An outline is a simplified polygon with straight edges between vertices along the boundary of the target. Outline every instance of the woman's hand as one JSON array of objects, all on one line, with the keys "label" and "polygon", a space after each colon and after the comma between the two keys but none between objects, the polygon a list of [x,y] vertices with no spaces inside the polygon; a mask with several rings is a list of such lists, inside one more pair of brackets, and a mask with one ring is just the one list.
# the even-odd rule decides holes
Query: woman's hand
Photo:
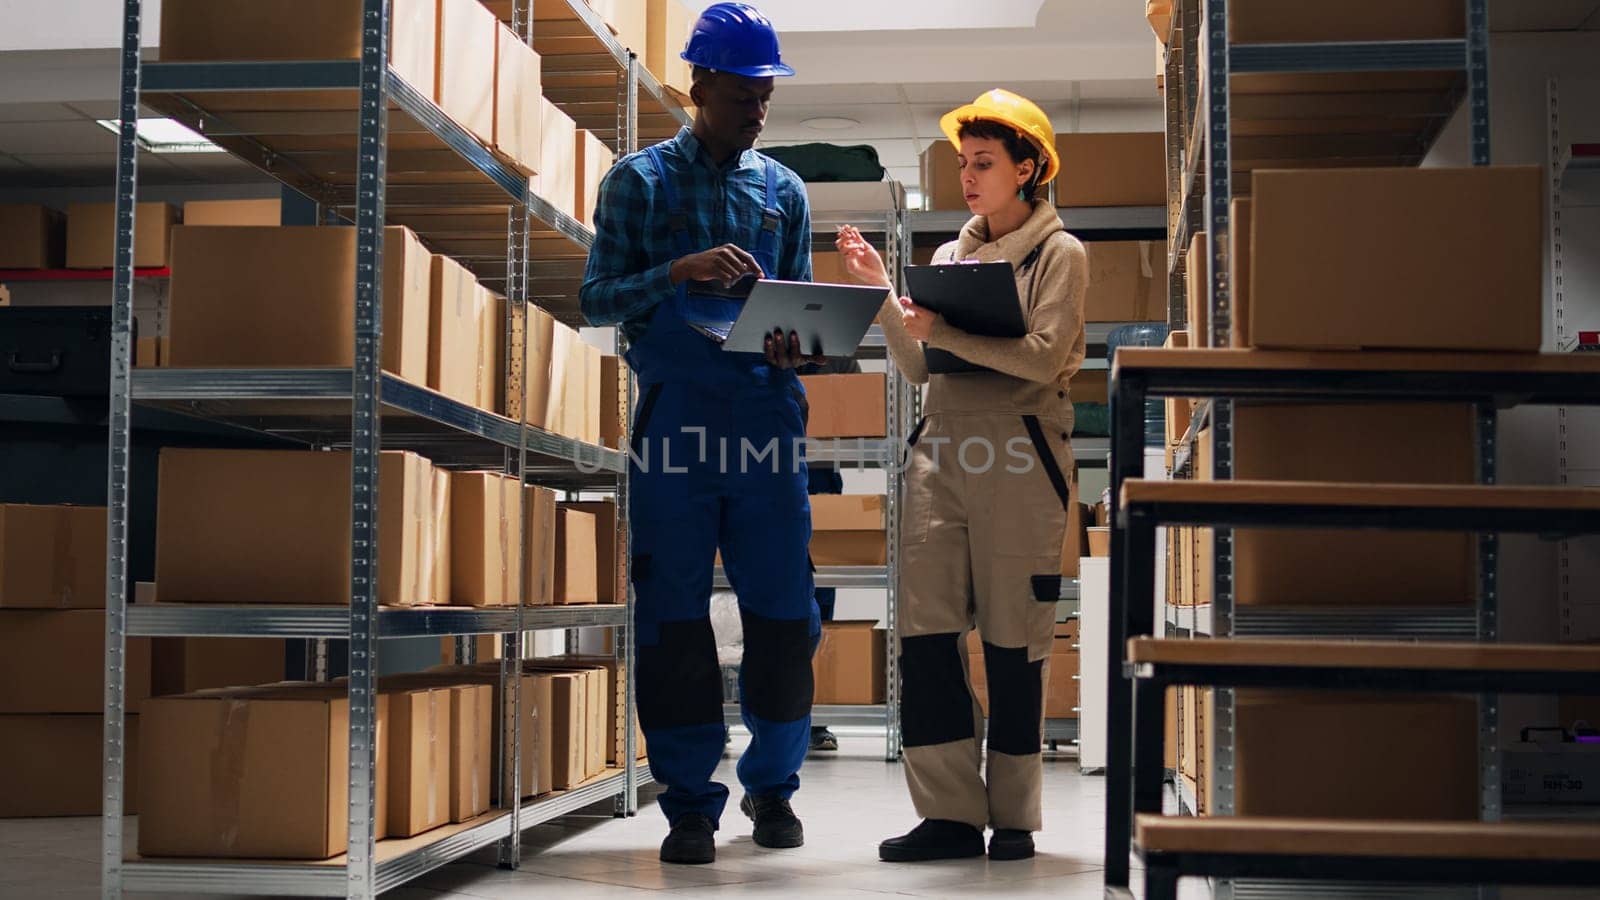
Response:
[{"label": "woman's hand", "polygon": [[853,225],[840,226],[836,239],[836,247],[842,257],[847,272],[863,284],[880,285],[892,289],[893,285],[881,256],[875,247],[868,242]]},{"label": "woman's hand", "polygon": [[930,342],[933,329],[941,319],[940,315],[932,310],[919,306],[910,297],[903,297],[898,300],[903,323],[909,335],[924,343]]}]

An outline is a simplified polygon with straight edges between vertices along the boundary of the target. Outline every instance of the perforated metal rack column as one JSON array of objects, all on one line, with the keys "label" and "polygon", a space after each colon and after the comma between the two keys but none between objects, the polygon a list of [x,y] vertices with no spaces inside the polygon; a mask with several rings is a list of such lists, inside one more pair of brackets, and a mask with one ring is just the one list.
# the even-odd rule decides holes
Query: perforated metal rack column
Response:
[{"label": "perforated metal rack column", "polygon": [[116,176],[115,237],[109,394],[107,580],[104,662],[105,668],[102,843],[101,848],[102,894],[107,898],[121,898],[122,884],[125,742],[126,634],[129,498],[131,463],[131,402],[130,371],[132,362],[134,221],[137,187],[137,130],[142,22],[142,0],[125,0],[123,5],[119,113],[119,150]]}]

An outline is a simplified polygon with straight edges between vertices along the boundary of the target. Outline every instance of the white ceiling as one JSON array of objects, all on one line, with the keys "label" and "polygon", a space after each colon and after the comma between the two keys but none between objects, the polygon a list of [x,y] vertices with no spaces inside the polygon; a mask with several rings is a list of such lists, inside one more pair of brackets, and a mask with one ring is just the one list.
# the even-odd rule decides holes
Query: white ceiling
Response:
[{"label": "white ceiling", "polygon": [[[800,74],[780,84],[765,140],[770,144],[818,141],[873,144],[893,177],[915,185],[918,153],[937,137],[937,117],[991,87],[1004,86],[1033,98],[1050,114],[1058,131],[1161,130],[1164,120],[1155,87],[1156,45],[1137,0],[756,0],[783,31],[784,54]],[[114,137],[92,121],[115,116],[117,74],[115,46],[121,0],[0,0],[0,159],[0,186],[110,185],[114,170]],[[1492,23],[1497,31],[1600,29],[1600,0],[1490,0]],[[146,156],[140,174],[154,184],[260,180],[253,170],[219,155]],[[844,130],[818,131],[803,124],[814,117],[847,118],[860,123]],[[146,0],[146,42],[151,43],[160,0]]]}]

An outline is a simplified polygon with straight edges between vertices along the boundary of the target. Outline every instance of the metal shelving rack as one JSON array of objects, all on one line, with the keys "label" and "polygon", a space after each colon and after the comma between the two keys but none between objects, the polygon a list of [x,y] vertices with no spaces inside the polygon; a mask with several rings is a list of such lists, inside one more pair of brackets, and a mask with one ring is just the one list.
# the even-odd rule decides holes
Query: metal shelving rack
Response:
[{"label": "metal shelving rack", "polygon": [[[1453,112],[1464,103],[1468,109],[1472,165],[1490,164],[1487,0],[1464,0],[1466,34],[1457,40],[1229,45],[1228,0],[1177,0],[1166,46],[1169,320],[1175,330],[1187,326],[1186,275],[1190,238],[1203,228],[1210,275],[1207,288],[1211,346],[1228,346],[1231,340],[1230,221],[1234,176],[1265,164],[1281,168],[1283,138],[1316,136],[1297,162],[1350,166],[1419,165]],[[1235,606],[1231,529],[1216,528],[1213,600],[1209,608],[1166,607],[1163,626],[1170,637],[1344,637],[1496,640],[1496,535],[1479,537],[1479,587],[1476,607],[1429,609],[1269,609]],[[1175,460],[1173,477],[1192,477],[1192,447],[1203,424],[1212,428],[1214,479],[1232,478],[1232,398],[1217,397],[1200,406]],[[1234,814],[1234,691],[1217,687],[1210,750],[1216,816]],[[1500,818],[1498,697],[1481,696],[1479,737],[1481,812],[1485,822]],[[1270,91],[1234,92],[1237,86],[1257,88],[1273,77],[1331,78],[1363,72],[1392,79],[1380,87],[1316,98]],[[1495,484],[1495,409],[1482,404],[1477,425],[1480,484]],[[1328,887],[1304,885],[1286,890],[1277,883],[1218,880],[1214,885],[1217,898],[1303,896],[1294,891]],[[1384,134],[1347,134],[1311,127],[1317,120],[1358,119],[1366,114],[1387,119]],[[1180,810],[1193,814],[1199,799],[1175,778]],[[1234,135],[1236,122],[1251,122],[1243,137]]]},{"label": "metal shelving rack", "polygon": [[[614,629],[616,652],[633,672],[632,597],[610,606],[526,608],[379,608],[375,546],[378,452],[408,448],[452,468],[497,468],[522,480],[565,488],[617,490],[619,534],[626,529],[626,459],[617,451],[585,444],[468,406],[379,371],[384,225],[407,224],[434,250],[459,258],[484,281],[505,283],[507,336],[516,310],[530,301],[530,243],[537,238],[562,242],[581,255],[593,241],[592,231],[548,202],[388,66],[389,0],[364,0],[361,60],[324,62],[141,63],[142,0],[124,0],[109,421],[107,601],[102,894],[114,899],[127,890],[169,894],[218,891],[369,898],[478,849],[497,843],[502,867],[519,865],[521,830],[613,797],[620,815],[637,811],[637,791],[650,777],[635,765],[634,678],[626,678],[626,762],[580,788],[520,801],[518,676],[526,631],[593,627]],[[347,855],[318,863],[125,859],[123,827],[125,639],[131,636],[226,636],[348,640],[350,718],[349,843]],[[141,103],[173,116],[317,203],[330,217],[352,220],[357,231],[354,367],[341,370],[131,370],[138,115]],[[127,561],[133,404],[288,438],[305,445],[349,449],[352,459],[352,580],[349,606],[128,605]],[[474,634],[501,634],[504,710],[500,749],[505,802],[486,816],[404,841],[374,841],[375,694],[380,639],[454,635],[467,660]],[[639,84],[678,122],[688,119],[580,0],[566,0],[614,65],[618,150],[636,150]],[[243,94],[285,98],[307,90],[355,97],[343,107],[314,114],[212,109],[212,98]],[[388,150],[391,131],[431,137],[423,164],[396,165]],[[531,0],[509,3],[512,29],[525,41],[532,41]],[[327,137],[333,148],[306,141],[274,142],[286,132]],[[617,398],[625,414],[631,407],[631,382]],[[507,373],[528,362],[507,358]]]}]

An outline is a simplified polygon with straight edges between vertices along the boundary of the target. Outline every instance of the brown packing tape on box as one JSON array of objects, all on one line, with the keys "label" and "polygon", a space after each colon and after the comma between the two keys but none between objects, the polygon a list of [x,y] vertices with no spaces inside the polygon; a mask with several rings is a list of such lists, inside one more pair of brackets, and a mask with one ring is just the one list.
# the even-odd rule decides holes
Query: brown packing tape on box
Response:
[{"label": "brown packing tape on box", "polygon": [[[104,800],[103,770],[104,718],[99,715],[12,715],[0,720],[6,739],[0,742],[0,818],[100,816]],[[124,769],[123,806],[124,814],[137,815],[140,797],[138,765],[140,738],[140,716],[125,716],[122,739],[126,758],[132,762]]]},{"label": "brown packing tape on box", "polygon": [[102,507],[44,506],[0,503],[0,608],[94,609],[105,606],[105,571],[106,509]]}]

